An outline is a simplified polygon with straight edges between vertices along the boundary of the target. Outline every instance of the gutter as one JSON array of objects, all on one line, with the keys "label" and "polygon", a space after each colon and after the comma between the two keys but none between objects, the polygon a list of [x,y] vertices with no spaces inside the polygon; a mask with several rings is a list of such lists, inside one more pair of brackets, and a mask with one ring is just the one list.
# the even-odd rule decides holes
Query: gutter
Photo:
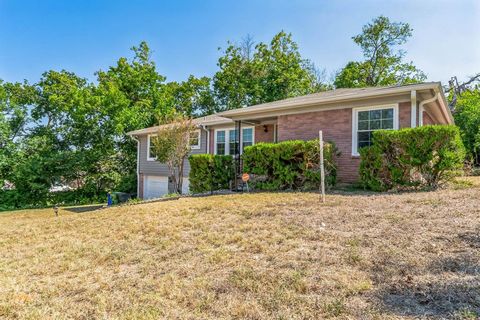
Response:
[{"label": "gutter", "polygon": [[[428,90],[438,90],[436,89],[442,85],[438,82],[429,83],[409,86],[405,86],[386,88],[378,88],[378,90],[356,93],[349,93],[344,95],[328,97],[317,97],[309,99],[305,97],[292,98],[281,101],[273,102],[232,110],[224,111],[216,114],[219,116],[232,119],[244,115],[254,115],[257,113],[262,113],[272,111],[280,111],[287,109],[301,107],[307,107],[313,105],[351,101],[384,96],[393,96],[401,94],[409,93],[413,90],[417,91]],[[295,101],[288,101],[291,99]]]},{"label": "gutter", "polygon": [[[435,95],[431,98],[420,102],[419,107],[419,126],[423,126],[423,117],[424,105],[435,101],[438,100],[440,93],[436,90],[434,91],[436,92]],[[442,112],[443,114],[443,111]]]}]

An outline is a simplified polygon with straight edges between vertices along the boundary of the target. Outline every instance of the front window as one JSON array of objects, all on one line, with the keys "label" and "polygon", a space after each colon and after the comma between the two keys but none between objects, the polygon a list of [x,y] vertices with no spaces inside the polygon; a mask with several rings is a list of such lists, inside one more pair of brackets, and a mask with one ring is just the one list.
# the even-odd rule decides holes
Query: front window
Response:
[{"label": "front window", "polygon": [[237,130],[235,129],[233,130],[229,130],[229,153],[230,155],[234,155],[238,153],[238,149],[236,149],[239,145],[237,135]]},{"label": "front window", "polygon": [[196,130],[198,131],[191,132],[190,137],[190,141],[189,141],[191,149],[200,149],[200,130]]},{"label": "front window", "polygon": [[154,144],[153,142],[157,135],[149,135],[147,139],[148,139],[148,148],[147,153],[148,151],[147,158],[148,160],[152,161],[156,159],[155,148]]},{"label": "front window", "polygon": [[384,129],[389,130],[398,129],[397,112],[395,107],[383,108],[375,108],[367,109],[363,108],[355,110],[355,119],[353,137],[353,154],[358,156],[358,150],[363,147],[372,145],[373,132],[377,130]]},{"label": "front window", "polygon": [[225,131],[223,130],[221,131],[217,131],[216,134],[216,154],[221,155],[225,155],[226,148],[225,137]]},{"label": "front window", "polygon": [[242,133],[242,150],[243,150],[248,146],[252,146],[253,144],[253,128],[243,128]]},{"label": "front window", "polygon": [[[235,155],[239,150],[241,154],[246,146],[250,146],[254,144],[254,127],[249,127],[245,128],[242,128],[242,136],[241,138],[242,144],[240,147],[238,140],[237,129],[227,129],[217,130],[215,134],[215,154],[222,155]],[[240,150],[237,149],[240,148]]]}]

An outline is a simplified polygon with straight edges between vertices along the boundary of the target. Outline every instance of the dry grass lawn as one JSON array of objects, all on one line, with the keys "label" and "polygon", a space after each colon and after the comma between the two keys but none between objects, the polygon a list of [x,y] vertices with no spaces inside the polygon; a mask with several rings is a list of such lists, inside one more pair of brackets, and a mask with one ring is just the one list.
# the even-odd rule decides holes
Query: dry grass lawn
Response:
[{"label": "dry grass lawn", "polygon": [[327,203],[321,206],[315,193],[264,193],[190,198],[80,213],[61,210],[59,217],[53,217],[53,210],[20,211],[0,214],[0,318],[13,319],[258,319],[386,319],[443,318],[476,319],[480,314],[480,188],[478,179],[475,185],[433,192],[379,194],[338,192],[327,196]]}]

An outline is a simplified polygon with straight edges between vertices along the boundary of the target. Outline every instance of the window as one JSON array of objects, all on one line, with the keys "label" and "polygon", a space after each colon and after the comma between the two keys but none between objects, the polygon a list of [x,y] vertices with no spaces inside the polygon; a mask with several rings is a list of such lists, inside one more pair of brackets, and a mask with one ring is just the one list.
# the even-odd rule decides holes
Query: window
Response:
[{"label": "window", "polygon": [[216,152],[214,153],[221,155],[225,155],[226,148],[225,139],[225,131],[223,130],[221,131],[217,131],[216,134]]},{"label": "window", "polygon": [[243,128],[242,131],[242,151],[248,146],[252,146],[253,144],[253,128]]},{"label": "window", "polygon": [[387,107],[383,107],[379,107],[361,108],[353,109],[354,115],[353,119],[352,146],[352,155],[358,155],[358,150],[363,147],[372,145],[372,134],[375,130],[384,129],[389,130],[398,129],[398,106],[391,106]]},{"label": "window", "polygon": [[156,158],[153,141],[152,141],[157,135],[155,134],[153,135],[148,135],[147,140],[147,147],[148,145],[147,154],[147,160],[152,161],[156,160]]},{"label": "window", "polygon": [[237,130],[235,129],[231,130],[229,130],[229,153],[230,155],[234,155],[238,153],[238,147],[239,147],[238,143]]},{"label": "window", "polygon": [[192,132],[190,136],[190,145],[191,149],[200,149],[200,143],[201,135],[200,130],[195,130],[197,131]]},{"label": "window", "polygon": [[242,147],[239,146],[237,134],[237,129],[221,129],[215,131],[215,154],[223,155],[227,154],[232,155],[236,154],[235,145],[238,149],[240,147],[240,153],[244,152],[243,151],[244,147],[254,145],[254,127],[247,127],[242,129]]}]

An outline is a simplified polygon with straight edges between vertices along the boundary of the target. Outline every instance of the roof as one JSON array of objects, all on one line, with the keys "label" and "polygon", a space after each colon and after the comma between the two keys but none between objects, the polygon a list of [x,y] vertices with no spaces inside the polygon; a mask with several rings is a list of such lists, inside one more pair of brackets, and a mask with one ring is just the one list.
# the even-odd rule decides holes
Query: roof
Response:
[{"label": "roof", "polygon": [[384,96],[392,95],[410,92],[413,90],[441,90],[441,82],[428,82],[424,83],[405,85],[361,88],[341,89],[337,89],[276,101],[222,112],[218,113],[217,115],[229,118],[237,116],[241,116],[253,114],[260,112],[276,111],[280,111],[297,107],[302,107],[319,104],[324,104],[334,102],[339,102]]},{"label": "roof", "polygon": [[[414,90],[417,91],[424,91],[433,90],[441,93],[441,99],[448,115],[453,123],[453,118],[446,102],[440,82],[428,82],[415,84],[377,87],[338,89],[322,92],[266,103],[230,110],[207,116],[194,119],[193,121],[200,126],[207,126],[232,123],[233,119],[252,115],[279,112],[305,107],[318,106],[320,110],[323,104],[358,100],[386,96],[393,96],[401,94],[409,93]],[[133,131],[126,133],[131,136],[153,133],[159,130],[159,126]]]},{"label": "roof", "polygon": [[[203,126],[216,125],[233,123],[233,120],[215,115],[208,115],[210,116],[206,116],[193,119],[193,123],[197,124],[199,126]],[[127,135],[134,136],[147,134],[156,133],[161,126],[155,126],[147,128],[128,132]]]}]

